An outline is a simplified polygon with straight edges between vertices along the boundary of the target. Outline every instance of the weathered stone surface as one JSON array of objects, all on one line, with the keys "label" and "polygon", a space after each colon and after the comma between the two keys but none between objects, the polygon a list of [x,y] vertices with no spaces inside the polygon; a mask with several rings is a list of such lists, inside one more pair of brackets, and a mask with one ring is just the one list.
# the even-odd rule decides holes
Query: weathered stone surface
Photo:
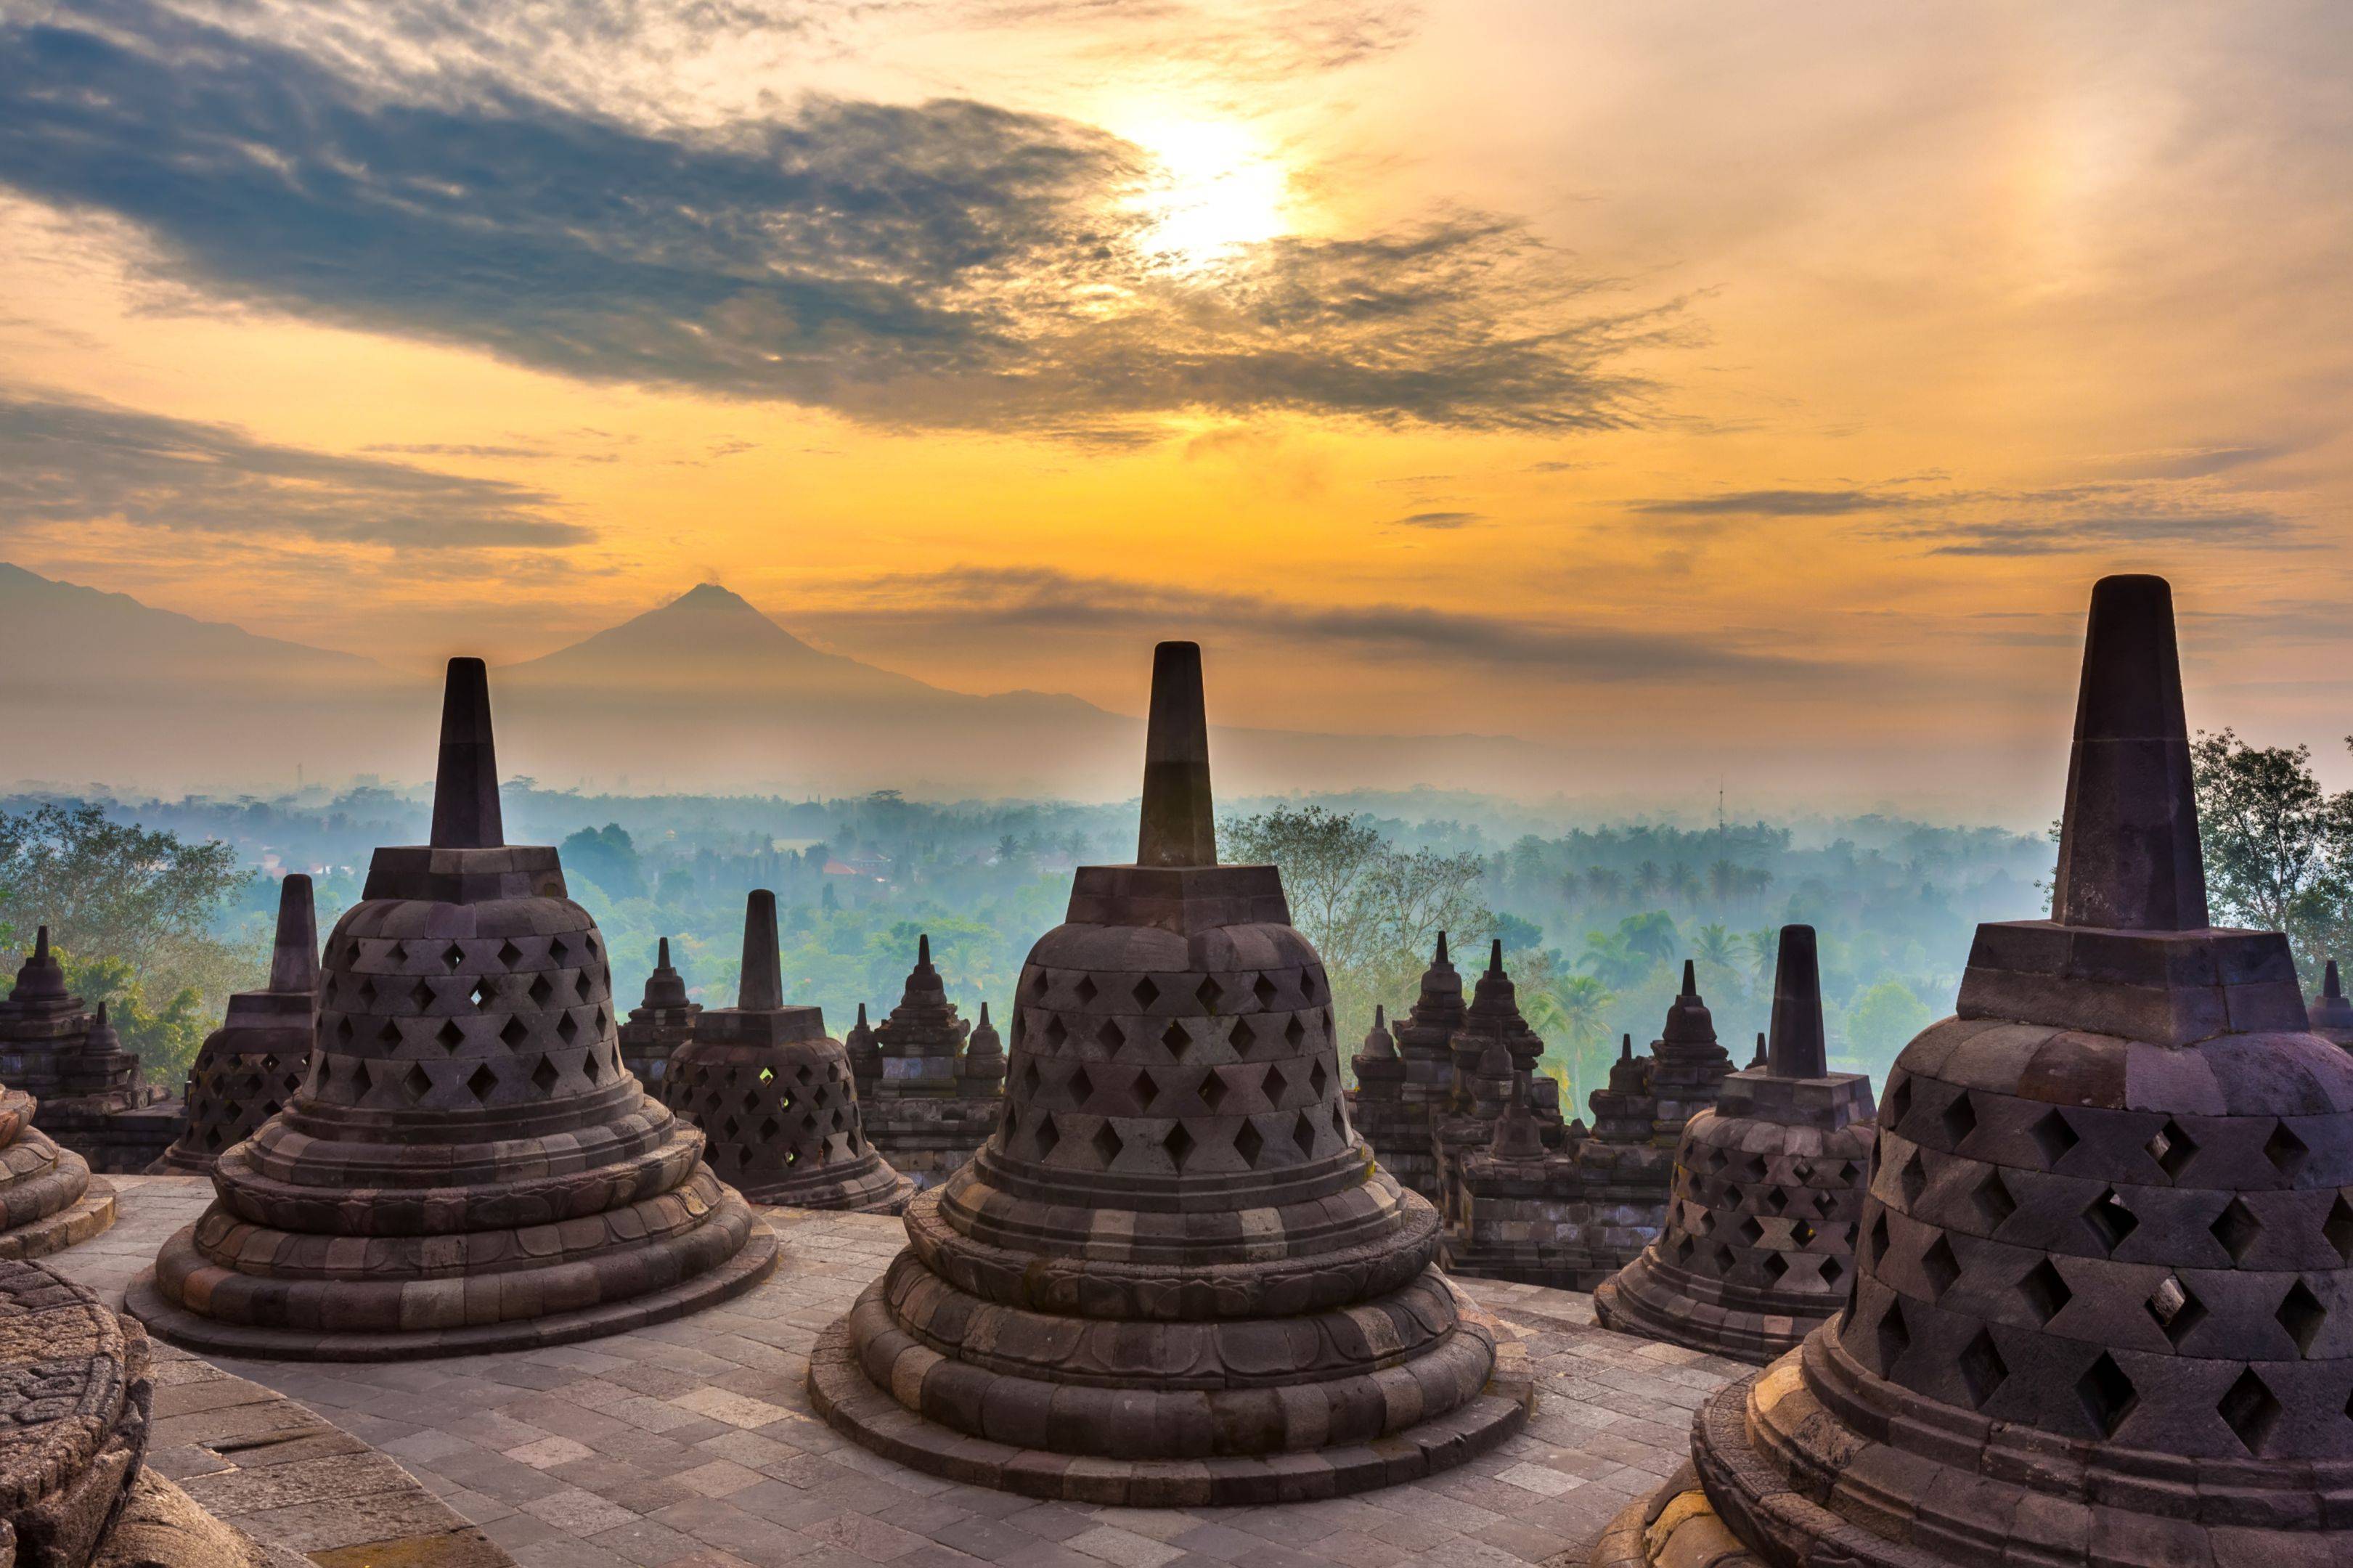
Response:
[{"label": "weathered stone surface", "polygon": [[1006,1110],[997,1132],[967,1166],[907,1206],[908,1248],[819,1344],[810,1366],[810,1397],[837,1427],[875,1451],[934,1472],[1039,1496],[1144,1506],[1288,1500],[1388,1484],[1460,1462],[1514,1432],[1526,1416],[1526,1386],[1498,1372],[1497,1332],[1435,1271],[1436,1214],[1375,1165],[1346,1119],[1323,963],[1290,921],[1273,867],[1218,867],[1206,829],[1209,787],[1197,648],[1165,644],[1156,662],[1141,864],[1079,869],[1066,923],[1039,940],[1019,977]]},{"label": "weathered stone surface", "polygon": [[186,1121],[171,1148],[150,1168],[155,1173],[208,1174],[221,1152],[252,1135],[300,1089],[314,1041],[319,981],[318,950],[312,886],[310,877],[297,873],[283,878],[269,984],[262,991],[234,994],[222,1027],[206,1037],[192,1065],[185,1096]]},{"label": "weathered stone surface", "polygon": [[1595,1292],[1595,1316],[1604,1326],[1760,1363],[1783,1354],[1841,1306],[1852,1283],[1855,1237],[1875,1133],[1868,1079],[1827,1070],[1813,930],[1808,926],[1783,927],[1767,1064],[1722,1079],[1716,1103],[1691,1119],[1679,1145],[1666,1226],[1655,1242]]},{"label": "weathered stone surface", "polygon": [[620,1063],[604,942],[586,911],[569,900],[554,849],[499,845],[487,700],[478,661],[452,660],[435,818],[451,842],[376,851],[364,892],[328,940],[317,1039],[301,1091],[250,1139],[221,1152],[213,1175],[219,1198],[198,1223],[171,1238],[126,1298],[129,1310],[165,1337],[202,1349],[290,1358],[396,1359],[578,1339],[675,1316],[747,1288],[774,1265],[774,1239],[702,1161],[703,1136],[649,1097]]},{"label": "weathered stone surface", "polygon": [[754,1202],[896,1213],[913,1188],[866,1140],[856,1088],[842,1044],[826,1036],[818,1007],[783,1005],[774,893],[761,889],[748,897],[738,1006],[702,1012],[692,1038],[674,1054],[662,1085],[669,1107],[705,1132],[712,1166]]},{"label": "weathered stone surface", "polygon": [[2071,768],[2056,920],[1980,927],[1957,1017],[1932,1026],[1902,1052],[1888,1081],[1851,1305],[1779,1362],[1710,1400],[1694,1426],[1693,1458],[1709,1500],[1741,1542],[1765,1561],[1898,1565],[2337,1563],[2353,1557],[2353,1056],[2307,1030],[2283,937],[2207,929],[2168,589],[2157,578],[2109,578],[2094,590]]}]

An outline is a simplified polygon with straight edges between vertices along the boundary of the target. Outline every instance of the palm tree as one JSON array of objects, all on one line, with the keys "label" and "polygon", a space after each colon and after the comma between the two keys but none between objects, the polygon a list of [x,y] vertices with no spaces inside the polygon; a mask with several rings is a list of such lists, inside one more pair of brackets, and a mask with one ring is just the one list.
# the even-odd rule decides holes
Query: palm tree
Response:
[{"label": "palm tree", "polygon": [[1711,922],[1697,929],[1693,937],[1695,956],[1702,961],[1724,967],[1731,967],[1736,954],[1736,941],[1722,922]]},{"label": "palm tree", "polygon": [[1662,910],[1625,917],[1619,928],[1629,951],[1652,963],[1665,962],[1673,956],[1678,942],[1678,932],[1672,918]]},{"label": "palm tree", "polygon": [[1596,865],[1588,868],[1586,873],[1587,885],[1598,901],[1613,902],[1620,897],[1623,889],[1623,879],[1616,869],[1606,866]]},{"label": "palm tree", "polygon": [[1564,1056],[1568,1067],[1567,1101],[1573,1106],[1584,1103],[1584,1058],[1595,1046],[1608,1044],[1605,1015],[1615,998],[1599,980],[1590,975],[1559,975],[1540,988],[1522,994],[1522,1007],[1527,1022],[1542,1037],[1560,1039],[1566,1046]]},{"label": "palm tree", "polygon": [[1617,931],[1591,930],[1586,935],[1586,946],[1578,960],[1578,966],[1593,973],[1598,984],[1614,987],[1631,984],[1648,971],[1651,961],[1632,949],[1622,927]]},{"label": "palm tree", "polygon": [[1663,879],[1662,871],[1656,861],[1645,858],[1638,867],[1634,885],[1636,891],[1645,899],[1655,898],[1662,885]]},{"label": "palm tree", "polygon": [[1672,896],[1688,903],[1695,903],[1701,889],[1701,883],[1696,874],[1687,863],[1678,860],[1672,864],[1668,874],[1668,887]]},{"label": "palm tree", "polygon": [[1754,976],[1760,984],[1771,978],[1778,960],[1778,933],[1773,927],[1762,927],[1750,931],[1736,939],[1736,945],[1747,953]]},{"label": "palm tree", "polygon": [[1739,868],[1729,859],[1719,858],[1711,864],[1709,870],[1709,884],[1711,894],[1718,904],[1729,901],[1739,889],[1740,882]]}]

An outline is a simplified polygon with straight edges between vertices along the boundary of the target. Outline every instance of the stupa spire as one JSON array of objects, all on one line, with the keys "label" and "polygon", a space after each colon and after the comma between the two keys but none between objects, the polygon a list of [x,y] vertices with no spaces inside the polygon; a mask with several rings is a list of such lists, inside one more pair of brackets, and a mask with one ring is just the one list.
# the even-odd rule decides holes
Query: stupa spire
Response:
[{"label": "stupa spire", "polygon": [[1487,972],[1490,975],[1499,975],[1504,973],[1503,955],[1503,949],[1500,938],[1492,940],[1490,962]]},{"label": "stupa spire", "polygon": [[739,983],[738,1009],[748,1012],[783,1006],[778,930],[775,895],[771,889],[754,889],[748,895]]},{"label": "stupa spire", "polygon": [[1680,995],[1683,997],[1694,997],[1698,994],[1695,981],[1695,962],[1692,959],[1686,958],[1683,966]]},{"label": "stupa spire", "polygon": [[1786,1078],[1819,1078],[1827,1074],[1826,1044],[1820,1000],[1817,938],[1813,926],[1789,923],[1781,927],[1768,1050],[1769,1070],[1773,1076]]},{"label": "stupa spire", "polygon": [[453,658],[448,662],[430,842],[434,848],[482,848],[504,845],[486,669],[481,658]]},{"label": "stupa spire", "polygon": [[282,879],[268,990],[282,994],[315,994],[319,984],[318,945],[311,878],[297,873]]},{"label": "stupa spire", "polygon": [[1448,942],[1447,933],[1441,930],[1438,934],[1433,963],[1441,965],[1449,963]]},{"label": "stupa spire", "polygon": [[669,941],[665,935],[658,940],[658,953],[657,967],[666,969],[671,967]]},{"label": "stupa spire", "polygon": [[1148,867],[1212,867],[1217,861],[1200,650],[1196,642],[1158,643],[1155,651],[1137,864]]},{"label": "stupa spire", "polygon": [[2210,925],[2169,584],[2154,575],[2117,575],[2101,579],[2093,588],[2054,886],[2053,920],[2063,926],[2147,931],[2197,931]]}]

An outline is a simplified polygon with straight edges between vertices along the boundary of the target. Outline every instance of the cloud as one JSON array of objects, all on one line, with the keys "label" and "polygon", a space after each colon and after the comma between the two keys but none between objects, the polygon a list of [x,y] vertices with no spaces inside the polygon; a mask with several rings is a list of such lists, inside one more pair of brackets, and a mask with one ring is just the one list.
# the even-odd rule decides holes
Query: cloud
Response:
[{"label": "cloud", "polygon": [[1154,623],[1187,636],[1218,633],[1289,647],[1323,644],[1369,658],[1440,661],[1475,668],[1535,668],[1560,678],[1614,682],[1659,679],[1818,679],[1827,667],[1689,632],[1670,635],[1602,626],[1472,614],[1410,605],[1293,604],[1258,595],[1074,574],[1046,567],[997,568],[965,565],[941,572],[884,574],[851,584],[847,603],[796,607],[795,622],[828,630],[886,636],[899,629],[925,630],[951,616],[956,627],[1027,635],[1113,633],[1131,640]]},{"label": "cloud", "polygon": [[1930,554],[1996,557],[2034,556],[2163,544],[2226,544],[2235,548],[2269,550],[2304,548],[2284,518],[2263,509],[2200,512],[2155,510],[2063,515],[2047,520],[2006,518],[1984,521],[1951,521],[1891,526],[1872,531],[1876,538],[1926,542]]},{"label": "cloud", "polygon": [[1029,29],[1043,26],[1068,28],[1084,37],[1088,54],[1130,58],[1140,55],[1209,75],[1221,83],[1289,81],[1309,73],[1336,70],[1388,53],[1411,40],[1419,27],[1420,5],[1363,0],[1260,0],[1239,7],[1190,3],[1187,0],[967,0],[968,16],[984,26]]},{"label": "cloud", "polygon": [[1639,514],[1694,517],[1760,516],[1770,517],[1820,517],[1885,510],[1916,504],[1916,499],[1857,489],[1755,489],[1697,497],[1653,499],[1634,502],[1630,509]]},{"label": "cloud", "polygon": [[39,201],[126,219],[145,236],[164,277],[215,299],[355,328],[459,344],[566,376],[655,384],[823,408],[881,426],[1030,431],[1117,446],[1167,415],[1292,413],[1392,424],[1546,431],[1617,427],[1642,418],[1649,388],[1621,368],[1624,352],[1677,330],[1674,310],[1597,313],[1585,281],[1516,220],[1447,213],[1395,232],[1259,243],[1210,281],[1170,270],[1152,250],[1151,215],[1132,198],[1151,171],[1140,150],[1090,125],[954,100],[907,106],[812,98],[786,115],[702,130],[628,123],[483,74],[416,81],[216,26],[145,0],[91,0],[67,17],[0,25],[0,181]]},{"label": "cloud", "polygon": [[373,458],[344,456],[261,442],[231,426],[172,418],[110,405],[0,390],[0,532],[47,524],[123,523],[144,528],[446,551],[544,549],[581,542],[594,536],[588,529],[546,515],[554,499],[543,492],[499,481],[449,475]]},{"label": "cloud", "polygon": [[1458,510],[1429,510],[1394,519],[1390,526],[1441,531],[1461,529],[1484,521],[1485,514],[1472,511]]}]

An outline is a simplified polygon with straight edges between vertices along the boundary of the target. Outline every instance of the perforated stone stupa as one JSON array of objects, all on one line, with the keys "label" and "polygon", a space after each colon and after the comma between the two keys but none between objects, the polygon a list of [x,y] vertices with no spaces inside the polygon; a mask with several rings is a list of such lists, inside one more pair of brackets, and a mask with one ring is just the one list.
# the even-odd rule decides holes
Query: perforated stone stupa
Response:
[{"label": "perforated stone stupa", "polygon": [[1890,1073],[1852,1305],[1789,1355],[1709,1399],[1694,1426],[1694,1470],[1621,1517],[1597,1551],[1599,1563],[1853,1563],[1866,1568],[2042,1563],[2128,1568],[2181,1564],[2317,1568],[2353,1560],[2353,1057],[2312,1032],[2284,937],[2209,926],[2168,586],[2155,577],[2108,577],[2094,589],[2051,918],[1979,926],[1954,1017],[1934,1024],[1907,1047]]},{"label": "perforated stone stupa", "polygon": [[2343,991],[2337,961],[2332,959],[2326,962],[2322,998],[2309,1010],[2313,1031],[2342,1047],[2353,1049],[2353,1001],[2348,1001]]},{"label": "perforated stone stupa", "polygon": [[702,1006],[689,1000],[684,980],[671,963],[668,937],[659,939],[657,963],[646,984],[641,1003],[617,1029],[622,1064],[657,1096],[670,1056],[691,1037]]},{"label": "perforated stone stupa", "polygon": [[1530,1395],[1514,1342],[1498,1363],[1497,1331],[1436,1271],[1437,1214],[1376,1165],[1345,1116],[1324,966],[1290,919],[1275,868],[1217,865],[1198,648],[1164,643],[1155,655],[1137,864],[1078,869],[1066,921],[1035,944],[1018,981],[1005,1115],[999,1131],[965,1168],[907,1207],[908,1247],[812,1352],[812,1398],[836,1427],[877,1452],[930,1472],[1033,1495],[1106,1504],[1230,1504],[1335,1496],[1459,1464],[1520,1428]]},{"label": "perforated stone stupa", "polygon": [[191,1068],[185,1097],[186,1121],[175,1142],[152,1168],[150,1173],[209,1175],[220,1152],[250,1136],[301,1089],[314,1037],[319,981],[318,946],[311,879],[302,874],[290,874],[282,879],[269,977],[265,989],[231,995],[223,1026],[206,1038]]},{"label": "perforated stone stupa", "polygon": [[1594,1292],[1595,1319],[1606,1327],[1759,1363],[1780,1356],[1841,1308],[1852,1283],[1854,1238],[1875,1131],[1868,1077],[1828,1070],[1813,928],[1793,924],[1781,929],[1767,1062],[1718,1079],[1720,1098],[1691,1119],[1681,1136],[1665,1230],[1634,1261]]},{"label": "perforated stone stupa", "polygon": [[813,1208],[897,1213],[912,1188],[865,1137],[855,1086],[841,1042],[827,1037],[819,1007],[784,1005],[775,895],[762,889],[748,895],[737,1005],[702,1012],[692,1038],[674,1054],[662,1085],[666,1104],[706,1132],[713,1166],[754,1202]]},{"label": "perforated stone stupa", "polygon": [[742,1292],[774,1268],[775,1238],[703,1161],[703,1136],[649,1097],[620,1064],[604,941],[587,912],[568,899],[556,850],[503,843],[486,676],[480,660],[452,659],[446,693],[430,845],[377,849],[360,901],[343,915],[327,940],[317,1039],[302,1089],[250,1140],[223,1152],[213,1173],[217,1198],[197,1223],[173,1237],[127,1295],[126,1308],[163,1336],[201,1350],[290,1359],[394,1359],[547,1345],[666,1321]]},{"label": "perforated stone stupa", "polygon": [[868,1136],[889,1161],[922,1188],[935,1185],[965,1163],[994,1132],[1002,1100],[1005,1058],[993,1027],[984,1041],[947,998],[944,982],[934,964],[927,935],[919,935],[916,963],[905,980],[902,998],[882,1024],[872,1028],[849,1055]]}]

